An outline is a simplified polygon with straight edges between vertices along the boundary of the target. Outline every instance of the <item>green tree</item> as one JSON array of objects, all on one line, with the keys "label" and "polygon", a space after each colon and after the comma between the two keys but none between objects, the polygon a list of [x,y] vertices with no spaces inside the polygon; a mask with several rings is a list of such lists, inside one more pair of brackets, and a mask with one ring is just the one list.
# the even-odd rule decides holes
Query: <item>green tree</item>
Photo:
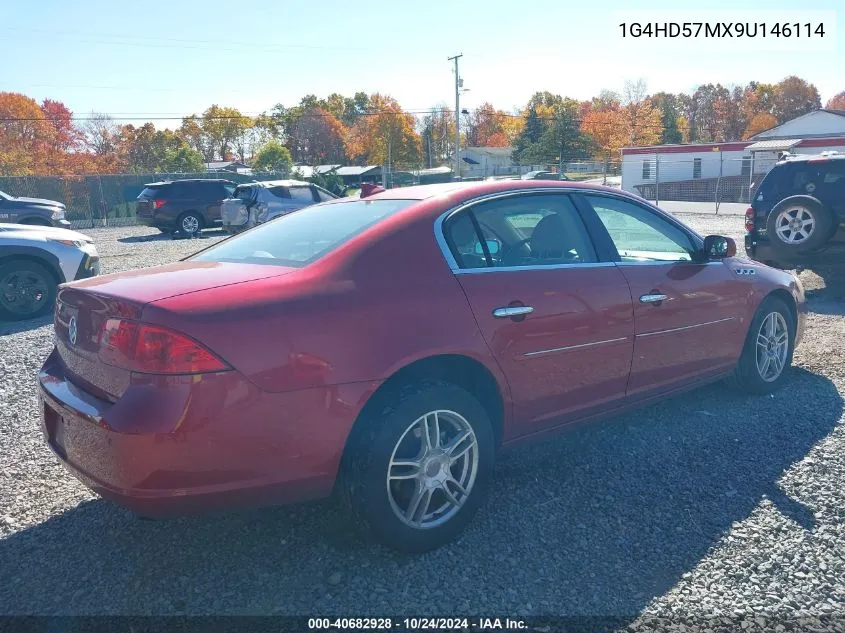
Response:
[{"label": "green tree", "polygon": [[284,175],[289,175],[293,166],[293,162],[290,151],[277,140],[273,139],[263,145],[258,151],[252,165],[253,169],[260,171],[271,171],[278,172]]},{"label": "green tree", "polygon": [[660,112],[660,118],[663,129],[660,138],[660,144],[679,144],[683,142],[683,136],[681,131],[678,126],[678,120],[681,115],[680,106],[679,102],[674,94],[662,92],[652,95],[652,103]]},{"label": "green tree", "polygon": [[193,173],[205,171],[206,167],[201,154],[194,149],[186,145],[180,146],[182,147],[167,150],[161,167],[165,172],[180,173]]}]

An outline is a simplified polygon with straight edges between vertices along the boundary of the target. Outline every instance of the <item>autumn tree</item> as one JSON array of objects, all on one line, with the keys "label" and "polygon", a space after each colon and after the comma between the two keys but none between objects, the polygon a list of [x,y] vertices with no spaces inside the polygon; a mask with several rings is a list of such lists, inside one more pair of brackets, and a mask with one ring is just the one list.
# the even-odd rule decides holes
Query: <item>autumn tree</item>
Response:
[{"label": "autumn tree", "polygon": [[449,163],[453,158],[455,123],[454,113],[444,103],[434,107],[431,112],[423,117],[421,123],[420,134],[425,165],[431,167]]},{"label": "autumn tree", "polygon": [[761,112],[753,116],[742,136],[743,139],[746,140],[759,133],[777,126],[778,122],[774,115],[767,112]]},{"label": "autumn tree", "polygon": [[845,91],[842,91],[826,102],[825,107],[826,109],[845,110]]},{"label": "autumn tree", "polygon": [[589,156],[590,139],[581,131],[579,120],[580,102],[546,92],[535,93],[529,100],[525,117],[525,126],[516,143],[514,153],[515,160],[521,164],[545,164],[553,162],[577,160]]},{"label": "autumn tree", "polygon": [[498,111],[489,103],[485,103],[470,112],[466,117],[466,124],[462,126],[465,130],[467,146],[476,147],[508,147],[508,137],[504,130],[503,121],[507,116],[504,112]]},{"label": "autumn tree", "polygon": [[774,93],[772,114],[782,123],[786,121],[821,108],[820,96],[815,86],[796,76],[789,76],[774,86]]},{"label": "autumn tree", "polygon": [[659,142],[663,128],[661,122],[661,113],[652,103],[647,94],[647,87],[643,79],[635,82],[629,81],[625,83],[622,109],[627,129],[628,144],[632,146],[652,145]]},{"label": "autumn tree", "polygon": [[660,144],[679,144],[683,142],[683,135],[679,123],[681,117],[679,101],[674,94],[663,92],[653,94],[651,98],[653,106],[660,111],[660,120],[662,128],[661,135],[659,140]]},{"label": "autumn tree", "polygon": [[346,135],[346,130],[338,118],[324,109],[317,107],[304,111],[298,121],[298,135],[301,142],[301,148],[300,159],[309,164],[334,164],[343,162],[345,158],[344,140]]},{"label": "autumn tree", "polygon": [[43,112],[35,100],[20,93],[0,92],[0,175],[25,175],[37,173],[42,169],[52,142],[51,127]]},{"label": "autumn tree", "polygon": [[580,130],[590,137],[595,148],[607,159],[618,156],[620,149],[627,144],[628,139],[626,119],[620,104],[618,102],[605,106],[598,105],[587,112],[583,117]]},{"label": "autumn tree", "polygon": [[222,160],[229,160],[237,147],[243,155],[243,146],[237,146],[244,134],[253,124],[252,119],[241,114],[238,109],[230,107],[222,107],[215,104],[204,111],[201,119],[197,122],[209,146],[209,152],[213,150],[214,154]]},{"label": "autumn tree", "polygon": [[361,164],[389,164],[410,167],[419,165],[421,156],[421,140],[415,128],[415,120],[413,116],[404,112],[398,102],[392,97],[376,93],[370,96],[370,110],[367,116],[361,116],[351,128],[347,138],[347,154]]},{"label": "autumn tree", "polygon": [[198,152],[187,145],[182,145],[177,148],[172,148],[166,151],[161,167],[163,171],[171,173],[192,173],[203,172],[206,168],[203,156]]},{"label": "autumn tree", "polygon": [[214,160],[215,149],[210,142],[205,133],[202,127],[200,118],[196,115],[191,115],[182,119],[182,122],[176,133],[187,142],[190,147],[202,155],[204,162],[210,162]]},{"label": "autumn tree", "polygon": [[90,150],[97,156],[102,157],[115,152],[118,147],[120,128],[111,116],[101,113],[92,112],[85,121],[83,128],[86,143]]}]

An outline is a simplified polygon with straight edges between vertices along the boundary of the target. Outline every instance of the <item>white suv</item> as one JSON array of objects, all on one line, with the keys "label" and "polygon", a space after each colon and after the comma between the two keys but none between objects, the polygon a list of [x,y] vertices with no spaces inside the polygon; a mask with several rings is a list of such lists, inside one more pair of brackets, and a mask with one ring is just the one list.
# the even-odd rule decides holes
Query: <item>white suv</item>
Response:
[{"label": "white suv", "polygon": [[235,233],[313,204],[338,198],[333,194],[306,181],[288,180],[278,180],[251,183],[239,185],[235,190],[232,198],[223,201],[221,215],[224,230]]},{"label": "white suv", "polygon": [[61,228],[13,224],[0,224],[0,320],[20,320],[42,316],[53,308],[58,284],[99,275],[100,270],[99,256],[92,239],[84,234]]}]

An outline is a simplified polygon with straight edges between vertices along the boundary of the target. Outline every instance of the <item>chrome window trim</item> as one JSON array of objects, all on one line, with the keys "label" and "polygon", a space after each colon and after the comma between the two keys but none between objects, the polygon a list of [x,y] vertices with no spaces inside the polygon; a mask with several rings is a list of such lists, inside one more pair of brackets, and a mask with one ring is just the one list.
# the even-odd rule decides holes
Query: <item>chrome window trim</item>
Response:
[{"label": "chrome window trim", "polygon": [[670,214],[628,193],[622,194],[593,189],[564,187],[542,187],[522,189],[515,189],[483,195],[464,202],[442,213],[435,219],[434,226],[435,239],[451,271],[455,274],[474,274],[500,271],[537,270],[618,266],[665,265],[689,264],[699,265],[722,264],[721,260],[698,263],[691,261],[680,260],[673,262],[592,262],[536,266],[517,266],[462,269],[457,263],[445,238],[443,225],[450,217],[478,204],[489,201],[527,194],[545,194],[599,196],[622,200],[642,207],[670,223],[688,235],[693,241],[703,248],[703,238]]},{"label": "chrome window trim", "polygon": [[736,317],[728,317],[720,319],[691,325],[645,333],[635,335],[638,337],[646,337],[670,333],[687,330],[734,320]]},{"label": "chrome window trim", "polygon": [[580,264],[568,264],[530,267],[526,266],[516,267],[490,267],[471,269],[461,269],[458,265],[445,238],[443,227],[446,220],[462,211],[481,203],[526,194],[547,194],[570,195],[579,191],[578,189],[563,187],[538,187],[523,189],[513,189],[503,192],[498,192],[476,197],[446,211],[436,218],[434,225],[435,239],[446,261],[453,273],[458,274],[464,274],[470,271],[474,272],[507,270],[551,269],[561,267],[578,267],[614,264],[614,262],[592,262]]},{"label": "chrome window trim", "polygon": [[629,340],[630,337],[622,337],[611,339],[598,341],[587,343],[556,348],[528,352],[523,354],[524,357],[530,357],[552,353],[571,350],[586,348],[601,345],[625,341]]},{"label": "chrome window trim", "polygon": [[517,266],[474,268],[453,270],[454,275],[475,274],[480,274],[496,272],[507,272],[533,270],[533,271],[544,270],[554,270],[576,268],[580,269],[591,268],[599,268],[616,266],[616,262],[584,262],[586,263],[543,265]]},{"label": "chrome window trim", "polygon": [[692,265],[696,266],[717,265],[723,264],[723,261],[719,260],[712,260],[704,262],[698,262],[687,260],[677,260],[675,261],[655,261],[633,262],[614,262],[618,267],[635,266],[676,265]]}]

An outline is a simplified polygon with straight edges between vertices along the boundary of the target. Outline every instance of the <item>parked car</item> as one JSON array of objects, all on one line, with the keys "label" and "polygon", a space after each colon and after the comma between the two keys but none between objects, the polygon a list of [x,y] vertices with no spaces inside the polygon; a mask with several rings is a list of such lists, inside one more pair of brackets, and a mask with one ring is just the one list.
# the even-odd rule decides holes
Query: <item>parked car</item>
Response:
[{"label": "parked car", "polygon": [[546,171],[531,171],[521,176],[521,180],[570,180],[565,174]]},{"label": "parked car", "polygon": [[301,500],[337,493],[357,523],[390,547],[414,551],[435,548],[455,538],[485,499],[497,450],[579,422],[613,414],[725,378],[744,391],[767,395],[783,385],[805,322],[804,290],[796,276],[736,256],[734,240],[716,235],[703,238],[671,216],[632,195],[613,189],[574,183],[507,181],[416,186],[331,201],[297,211],[212,246],[179,263],[78,282],[60,290],[55,322],[56,345],[39,374],[44,433],[49,446],[88,487],[145,517],[166,517],[210,509]]},{"label": "parked car", "polygon": [[67,229],[30,225],[0,224],[0,320],[20,320],[38,317],[47,313],[54,305],[58,285],[65,282],[93,277],[99,274],[100,264],[96,247],[88,236]]},{"label": "parked car", "polygon": [[66,218],[66,206],[62,203],[46,199],[19,197],[12,196],[0,191],[0,223],[48,226],[60,228],[70,228],[70,223]]},{"label": "parked car", "polygon": [[139,224],[155,227],[166,233],[176,232],[189,236],[198,235],[203,229],[221,225],[221,203],[231,196],[237,185],[232,181],[220,179],[186,179],[151,183],[147,184],[137,199],[136,208],[136,217]]},{"label": "parked car", "polygon": [[745,246],[747,252],[753,259],[782,268],[823,264],[845,264],[845,155],[833,152],[814,156],[787,156],[770,170],[754,193],[752,204],[746,212],[746,227]]},{"label": "parked car", "polygon": [[322,188],[305,181],[291,180],[277,180],[242,184],[236,188],[232,197],[223,203],[222,220],[224,230],[236,233],[256,225],[316,203],[336,199],[335,195]]}]

